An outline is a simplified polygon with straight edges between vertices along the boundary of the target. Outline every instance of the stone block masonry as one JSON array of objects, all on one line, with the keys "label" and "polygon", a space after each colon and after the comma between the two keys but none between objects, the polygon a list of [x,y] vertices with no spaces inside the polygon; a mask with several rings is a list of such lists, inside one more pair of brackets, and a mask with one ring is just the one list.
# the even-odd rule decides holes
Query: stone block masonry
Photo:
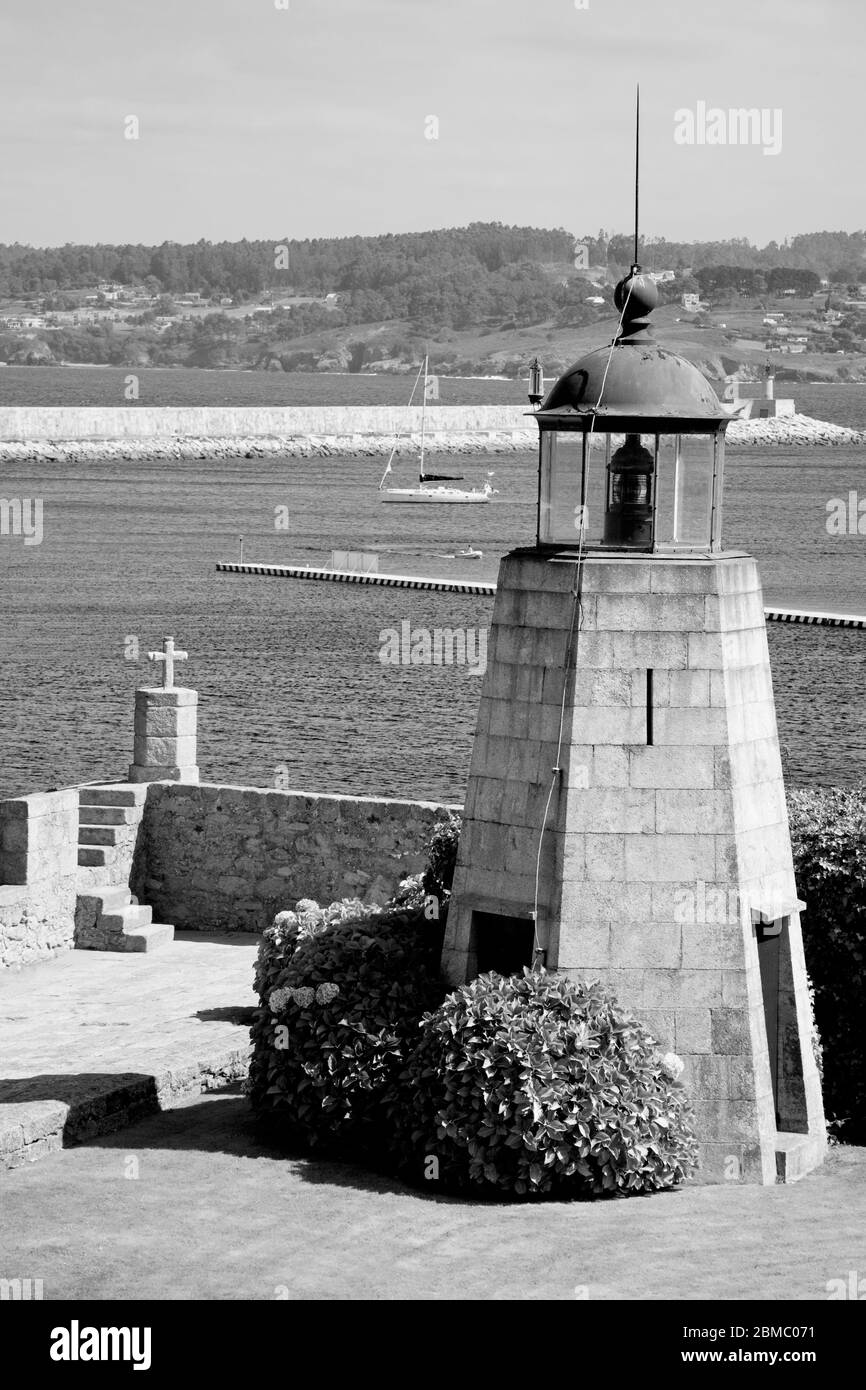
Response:
[{"label": "stone block masonry", "polygon": [[74,789],[10,799],[0,803],[0,967],[16,967],[48,958],[73,946],[78,842],[78,793]]},{"label": "stone block masonry", "polygon": [[520,939],[529,965],[537,907],[537,943],[548,967],[578,978],[599,977],[652,1031],[663,1048],[680,1053],[696,1108],[705,1182],[729,1178],[732,1160],[742,1181],[774,1182],[779,1154],[808,1152],[808,1164],[819,1161],[825,1140],[819,1081],[811,1049],[806,980],[759,577],[752,558],[736,554],[700,557],[585,557],[578,578],[576,557],[523,550],[504,557],[499,576],[442,965],[454,985],[495,964],[496,940]]},{"label": "stone block masonry", "polygon": [[197,752],[197,691],[182,687],[146,687],[135,690],[135,698],[133,763],[129,766],[129,780],[133,783],[169,780],[190,783],[198,781]]},{"label": "stone block masonry", "polygon": [[324,904],[346,897],[357,897],[366,903],[385,903],[403,878],[422,870],[426,862],[424,848],[437,822],[445,817],[448,809],[431,802],[411,802],[203,784],[153,783],[149,788],[132,886],[140,901],[151,906],[157,918],[187,929],[261,932],[278,912],[309,896]]},{"label": "stone block masonry", "polygon": [[24,885],[49,876],[75,874],[76,862],[78,796],[74,789],[11,799],[0,803],[0,883]]}]

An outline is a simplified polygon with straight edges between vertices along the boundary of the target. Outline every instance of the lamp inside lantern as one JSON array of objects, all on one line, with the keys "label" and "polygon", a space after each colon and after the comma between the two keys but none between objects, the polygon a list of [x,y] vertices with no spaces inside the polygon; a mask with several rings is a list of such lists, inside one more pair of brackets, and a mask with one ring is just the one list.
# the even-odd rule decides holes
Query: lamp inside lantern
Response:
[{"label": "lamp inside lantern", "polygon": [[627,434],[624,443],[614,453],[607,467],[608,477],[607,502],[604,523],[604,542],[608,544],[645,546],[651,543],[653,511],[652,489],[655,466],[653,453],[642,444],[640,434]]}]

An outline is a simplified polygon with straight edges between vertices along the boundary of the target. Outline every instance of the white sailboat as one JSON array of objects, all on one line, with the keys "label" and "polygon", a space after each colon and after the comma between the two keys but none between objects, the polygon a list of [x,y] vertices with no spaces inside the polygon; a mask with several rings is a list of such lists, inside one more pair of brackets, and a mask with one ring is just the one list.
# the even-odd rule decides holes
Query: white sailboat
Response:
[{"label": "white sailboat", "polygon": [[397,488],[385,488],[385,480],[392,471],[392,463],[397,447],[395,443],[379,486],[382,501],[388,503],[417,504],[486,504],[495,491],[489,481],[485,481],[483,488],[463,489],[431,482],[425,472],[425,441],[428,359],[426,355],[423,366],[424,378],[424,390],[422,400],[421,440],[419,464],[419,481],[417,487]]}]

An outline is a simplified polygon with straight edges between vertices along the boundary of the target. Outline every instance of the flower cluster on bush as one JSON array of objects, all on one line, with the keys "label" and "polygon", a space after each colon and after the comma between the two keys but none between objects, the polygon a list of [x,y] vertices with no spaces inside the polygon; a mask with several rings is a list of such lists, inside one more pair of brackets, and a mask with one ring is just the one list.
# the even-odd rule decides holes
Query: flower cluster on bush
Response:
[{"label": "flower cluster on bush", "polygon": [[330,1003],[340,993],[338,984],[327,982],[318,986],[315,990],[306,987],[277,989],[272,990],[268,1002],[272,1015],[276,1015],[285,1008],[290,1000],[303,1007],[308,1007],[314,1000],[320,1004]]},{"label": "flower cluster on bush", "polygon": [[586,984],[527,968],[521,976],[483,975],[455,991],[422,1021],[421,1036],[400,1079],[401,1092],[390,1113],[399,1134],[404,1169],[418,1178],[432,1155],[441,1182],[446,1188],[530,1195],[573,1195],[632,1194],[674,1187],[697,1167],[697,1149],[690,1106],[680,1081],[684,1063],[671,1052],[662,1057],[648,1032],[619,1008],[614,998],[597,982]]},{"label": "flower cluster on bush", "polygon": [[789,792],[789,811],[798,895],[808,904],[802,919],[804,950],[814,998],[816,1055],[822,1066],[825,1110],[836,1135],[856,1144],[866,1142],[866,1033],[862,1025],[863,1001],[866,990],[866,788],[853,789],[813,789]]}]

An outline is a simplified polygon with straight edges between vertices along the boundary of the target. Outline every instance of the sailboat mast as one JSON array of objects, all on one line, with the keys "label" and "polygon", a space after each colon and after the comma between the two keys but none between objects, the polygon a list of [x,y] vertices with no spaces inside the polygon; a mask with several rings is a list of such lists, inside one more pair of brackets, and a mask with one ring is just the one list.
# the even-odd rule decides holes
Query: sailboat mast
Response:
[{"label": "sailboat mast", "polygon": [[421,442],[419,483],[423,484],[425,480],[424,464],[425,450],[426,401],[427,397],[428,361],[428,356],[425,354],[424,365],[424,385],[422,401]]},{"label": "sailboat mast", "polygon": [[[385,480],[392,470],[391,466],[398,447],[398,438],[395,433],[395,441],[379,486],[380,491],[384,488]],[[411,409],[421,372],[421,367],[414,382],[408,405]]]}]

